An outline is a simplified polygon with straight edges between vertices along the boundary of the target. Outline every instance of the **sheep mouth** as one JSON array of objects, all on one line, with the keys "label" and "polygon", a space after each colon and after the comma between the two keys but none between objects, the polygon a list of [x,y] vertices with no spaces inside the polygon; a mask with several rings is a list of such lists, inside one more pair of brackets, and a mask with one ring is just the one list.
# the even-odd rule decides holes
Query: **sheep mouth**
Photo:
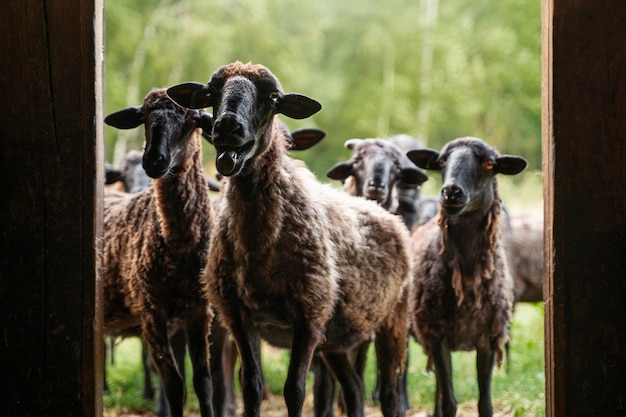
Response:
[{"label": "sheep mouth", "polygon": [[368,199],[373,200],[379,202],[383,202],[386,200],[387,196],[387,192],[386,188],[382,187],[368,187],[365,192],[365,197]]},{"label": "sheep mouth", "polygon": [[458,215],[464,212],[468,204],[462,203],[441,202],[441,207],[442,209],[446,215]]},{"label": "sheep mouth", "polygon": [[225,176],[232,176],[237,174],[240,172],[248,158],[247,157],[254,145],[254,141],[251,141],[240,147],[220,146],[216,147],[217,156],[216,157],[216,167],[219,173]]}]

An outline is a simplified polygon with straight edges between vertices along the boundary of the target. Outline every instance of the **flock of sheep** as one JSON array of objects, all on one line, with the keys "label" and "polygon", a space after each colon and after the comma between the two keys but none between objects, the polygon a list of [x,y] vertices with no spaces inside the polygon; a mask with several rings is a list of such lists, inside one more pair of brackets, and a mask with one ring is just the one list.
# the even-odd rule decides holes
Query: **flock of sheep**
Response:
[{"label": "flock of sheep", "polygon": [[[527,234],[518,239],[518,225],[506,216],[497,187],[496,174],[516,175],[527,167],[524,158],[500,154],[480,139],[469,137],[452,140],[439,151],[424,148],[397,137],[390,140],[354,139],[345,142],[352,158],[331,168],[327,177],[344,182],[343,190],[322,183],[299,161],[289,156],[288,151],[308,148],[322,139],[325,133],[315,129],[290,132],[276,115],[302,120],[321,110],[320,103],[304,95],[284,92],[275,76],[266,67],[236,62],[219,68],[207,84],[189,83],[150,92],[141,106],[127,108],[107,116],[105,123],[118,129],[145,128],[145,148],[140,162],[152,185],[142,182],[137,159],[121,171],[107,171],[107,182],[123,181],[122,191],[106,190],[104,206],[104,321],[107,335],[140,335],[159,378],[162,393],[156,414],[181,417],[186,396],[182,362],[187,348],[193,369],[193,384],[202,417],[233,415],[233,355],[240,354],[243,403],[246,417],[259,416],[265,387],[261,366],[261,339],[291,352],[283,393],[289,417],[301,416],[308,371],[315,372],[314,403],[316,417],[334,415],[335,381],[340,384],[343,409],[349,416],[364,416],[363,360],[371,341],[375,346],[378,382],[376,392],[384,417],[403,416],[410,407],[406,384],[409,337],[420,342],[437,379],[434,416],[455,416],[456,408],[451,369],[451,350],[476,350],[480,417],[493,415],[490,391],[492,368],[502,362],[515,302],[541,299],[541,254],[525,245],[536,235],[541,236],[541,227],[522,227]],[[210,185],[202,169],[201,141],[208,140],[216,150],[216,168],[222,177],[216,199],[209,196]],[[443,185],[438,199],[422,198],[419,186],[428,179],[423,169],[440,172]]]}]

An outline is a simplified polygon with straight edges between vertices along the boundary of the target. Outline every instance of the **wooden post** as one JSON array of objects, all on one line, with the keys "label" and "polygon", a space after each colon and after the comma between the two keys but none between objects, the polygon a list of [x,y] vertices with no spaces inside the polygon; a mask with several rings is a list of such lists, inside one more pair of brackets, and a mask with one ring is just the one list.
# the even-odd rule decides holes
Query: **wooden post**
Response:
[{"label": "wooden post", "polygon": [[98,302],[97,268],[102,230],[103,139],[102,114],[103,0],[68,0],[60,2],[42,2],[38,0],[4,2],[0,16],[0,94],[3,104],[0,114],[1,161],[0,169],[0,366],[2,402],[0,414],[4,416],[94,416],[102,414],[102,349]]},{"label": "wooden post", "polygon": [[547,416],[626,416],[626,293],[626,23],[626,4],[623,0],[591,1],[569,0],[543,0],[543,143],[545,202],[545,255],[547,276],[545,289],[546,317],[546,356]]}]

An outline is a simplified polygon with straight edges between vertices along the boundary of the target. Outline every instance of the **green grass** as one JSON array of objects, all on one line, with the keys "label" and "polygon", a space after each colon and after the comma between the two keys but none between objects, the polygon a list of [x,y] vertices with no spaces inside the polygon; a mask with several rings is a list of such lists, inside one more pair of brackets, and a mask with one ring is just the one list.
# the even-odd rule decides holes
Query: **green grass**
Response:
[{"label": "green grass", "polygon": [[[517,305],[512,328],[510,368],[506,372],[506,361],[502,367],[493,371],[492,396],[495,408],[499,411],[498,415],[531,417],[545,415],[545,396],[543,322],[543,305],[539,303],[533,304],[522,303]],[[143,379],[140,356],[140,344],[138,338],[123,340],[116,348],[114,365],[107,364],[107,375],[111,392],[104,394],[104,408],[130,411],[153,410],[154,402],[142,399]],[[435,381],[434,374],[426,372],[426,358],[418,344],[413,339],[410,344],[409,383],[410,400],[414,410],[432,410],[434,397]],[[460,409],[475,410],[478,396],[476,385],[475,352],[454,352],[453,357],[454,381],[455,391]],[[273,394],[281,396],[290,354],[284,350],[264,349],[263,362],[264,371],[269,388]],[[370,397],[375,381],[375,357],[372,350],[369,354],[365,380],[366,396]],[[187,406],[189,411],[198,413],[196,395],[188,395]],[[307,390],[312,389],[312,378],[310,374],[307,383]],[[188,376],[188,392],[194,393]],[[187,376],[191,375],[190,363],[187,363]]]}]

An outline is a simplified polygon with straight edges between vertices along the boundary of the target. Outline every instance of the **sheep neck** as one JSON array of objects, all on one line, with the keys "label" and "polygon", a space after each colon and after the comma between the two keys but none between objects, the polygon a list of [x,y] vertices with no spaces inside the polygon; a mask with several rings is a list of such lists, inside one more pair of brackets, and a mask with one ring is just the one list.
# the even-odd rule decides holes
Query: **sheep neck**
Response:
[{"label": "sheep neck", "polygon": [[243,237],[238,243],[243,251],[251,256],[263,256],[277,241],[286,212],[292,208],[292,202],[294,195],[292,162],[286,154],[286,146],[282,136],[275,136],[267,149],[251,161],[244,174],[229,178],[229,183],[227,196],[231,207],[242,208],[233,213],[232,223],[237,230],[236,235]]},{"label": "sheep neck", "polygon": [[[439,223],[442,233],[441,253],[452,272],[451,284],[455,292],[458,306],[462,303],[464,298],[464,288],[468,286],[473,287],[476,294],[481,293],[477,290],[483,281],[490,279],[493,275],[500,238],[499,219],[501,208],[501,200],[497,191],[497,184],[494,179],[493,185],[494,197],[491,203],[487,208],[456,216],[445,216],[441,210],[439,214]],[[477,298],[476,303],[480,306],[481,300]]]},{"label": "sheep neck", "polygon": [[204,240],[208,240],[208,234],[210,217],[209,213],[204,212],[210,205],[208,190],[201,161],[201,143],[200,130],[196,129],[191,134],[186,147],[180,154],[178,160],[182,162],[175,168],[173,173],[162,178],[153,180],[162,235],[168,244],[177,243],[181,248],[195,245]]}]

